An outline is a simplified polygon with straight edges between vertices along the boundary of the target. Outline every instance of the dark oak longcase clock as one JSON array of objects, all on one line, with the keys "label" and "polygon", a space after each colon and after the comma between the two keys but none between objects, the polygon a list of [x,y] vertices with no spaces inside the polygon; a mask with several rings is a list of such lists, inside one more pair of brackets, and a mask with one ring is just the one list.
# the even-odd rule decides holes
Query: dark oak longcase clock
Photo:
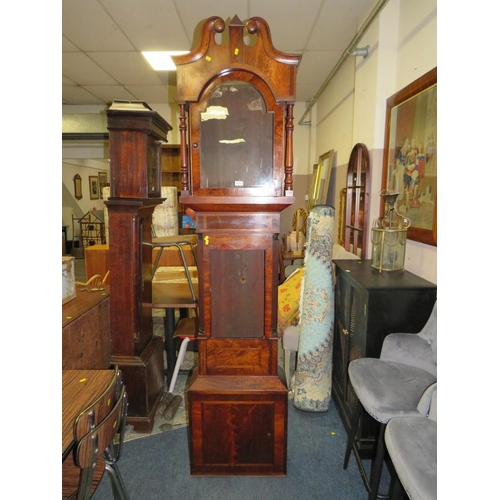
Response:
[{"label": "dark oak longcase clock", "polygon": [[196,211],[198,242],[199,289],[199,365],[188,392],[189,408],[191,474],[196,475],[285,475],[287,451],[287,390],[277,375],[277,301],[280,212],[293,203],[293,108],[295,100],[296,72],[300,57],[278,51],[273,47],[268,25],[263,19],[255,17],[243,24],[236,15],[229,23],[227,41],[217,43],[216,34],[226,31],[226,23],[219,17],[208,18],[203,24],[199,47],[188,54],[175,57],[180,118],[182,203]]},{"label": "dark oak longcase clock", "polygon": [[115,100],[107,111],[110,149],[110,196],[106,203],[109,215],[109,262],[111,279],[110,288],[110,324],[112,343],[111,363],[119,366],[122,372],[129,399],[127,422],[140,432],[152,432],[156,410],[164,390],[163,363],[163,342],[161,337],[153,335],[152,324],[151,247],[143,244],[151,241],[151,225],[154,208],[163,201],[161,197],[161,147],[167,140],[167,132],[173,129],[161,116],[142,101],[121,101]]}]

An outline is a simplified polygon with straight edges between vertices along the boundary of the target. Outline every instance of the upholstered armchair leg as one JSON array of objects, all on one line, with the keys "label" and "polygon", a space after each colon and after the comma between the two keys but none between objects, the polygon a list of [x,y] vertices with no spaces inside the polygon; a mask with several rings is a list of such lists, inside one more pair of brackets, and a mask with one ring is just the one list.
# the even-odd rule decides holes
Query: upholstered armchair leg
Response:
[{"label": "upholstered armchair leg", "polygon": [[386,424],[380,423],[380,429],[377,444],[375,460],[372,463],[370,475],[370,487],[369,500],[374,500],[377,498],[380,481],[383,465],[385,453],[386,448],[385,447],[384,432],[385,434]]},{"label": "upholstered armchair leg", "polygon": [[362,410],[362,406],[357,399],[356,403],[354,416],[353,417],[346,447],[344,462],[343,468],[347,469],[350,457],[351,452],[354,444],[355,437],[359,423],[360,418]]}]

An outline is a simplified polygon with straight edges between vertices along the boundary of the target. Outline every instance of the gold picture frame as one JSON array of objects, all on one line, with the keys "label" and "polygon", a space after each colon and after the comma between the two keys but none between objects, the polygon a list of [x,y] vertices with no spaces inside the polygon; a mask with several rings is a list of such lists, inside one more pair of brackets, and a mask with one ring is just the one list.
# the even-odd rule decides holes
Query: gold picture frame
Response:
[{"label": "gold picture frame", "polygon": [[330,180],[333,162],[334,151],[333,149],[319,156],[319,162],[313,166],[313,173],[309,197],[308,209],[311,210],[316,205],[321,204],[325,204],[327,199]]},{"label": "gold picture frame", "polygon": [[310,211],[317,201],[317,186],[318,168],[318,164],[314,164],[313,166],[313,170],[309,192],[308,201],[308,211]]},{"label": "gold picture frame", "polygon": [[[389,98],[387,102],[382,190],[386,189],[390,192],[396,192],[400,194],[396,203],[397,210],[412,222],[407,231],[407,239],[431,245],[437,246],[437,69],[436,67]],[[381,201],[381,216],[385,211],[385,204]]]}]

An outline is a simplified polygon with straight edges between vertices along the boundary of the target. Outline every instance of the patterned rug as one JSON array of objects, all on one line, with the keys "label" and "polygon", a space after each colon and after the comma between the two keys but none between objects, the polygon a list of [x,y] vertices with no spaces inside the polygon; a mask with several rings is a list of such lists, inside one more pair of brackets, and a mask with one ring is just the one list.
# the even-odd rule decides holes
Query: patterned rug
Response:
[{"label": "patterned rug", "polygon": [[309,213],[304,264],[305,268],[301,289],[299,331],[299,346],[294,386],[294,407],[300,410],[315,412],[323,412],[328,410],[331,396],[332,351],[334,319],[334,296],[332,255],[334,228],[334,208],[326,205],[317,205]]}]

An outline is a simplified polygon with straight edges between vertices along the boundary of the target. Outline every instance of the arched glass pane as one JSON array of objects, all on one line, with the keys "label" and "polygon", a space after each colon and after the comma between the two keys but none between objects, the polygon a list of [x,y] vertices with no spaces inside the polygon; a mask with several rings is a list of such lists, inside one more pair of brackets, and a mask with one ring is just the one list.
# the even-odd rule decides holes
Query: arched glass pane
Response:
[{"label": "arched glass pane", "polygon": [[208,101],[206,111],[200,113],[200,158],[201,188],[232,188],[273,187],[273,142],[274,132],[273,113],[268,113],[264,99],[258,90],[252,85],[245,82],[233,81],[217,86]]}]

